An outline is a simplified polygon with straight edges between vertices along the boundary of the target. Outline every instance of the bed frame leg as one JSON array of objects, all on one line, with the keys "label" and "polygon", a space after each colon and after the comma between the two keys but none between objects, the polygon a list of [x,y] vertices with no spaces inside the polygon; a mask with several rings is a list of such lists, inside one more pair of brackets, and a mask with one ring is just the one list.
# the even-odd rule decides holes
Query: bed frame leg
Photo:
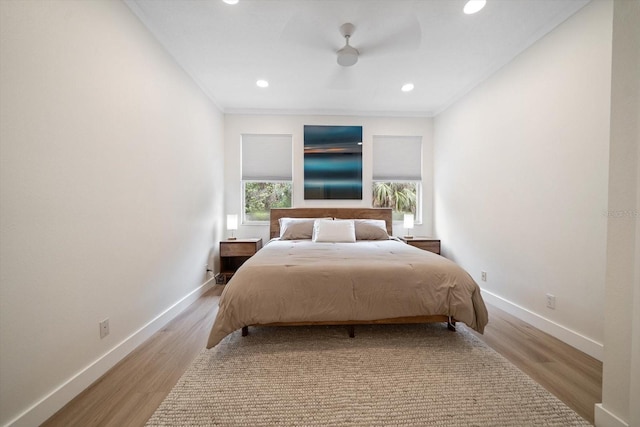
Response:
[{"label": "bed frame leg", "polygon": [[243,337],[248,335],[248,326],[243,326],[242,329],[242,335]]},{"label": "bed frame leg", "polygon": [[455,332],[456,330],[456,322],[450,315],[448,318],[447,324],[447,328],[451,331]]},{"label": "bed frame leg", "polygon": [[353,325],[348,325],[347,327],[350,339],[355,337],[355,329]]}]

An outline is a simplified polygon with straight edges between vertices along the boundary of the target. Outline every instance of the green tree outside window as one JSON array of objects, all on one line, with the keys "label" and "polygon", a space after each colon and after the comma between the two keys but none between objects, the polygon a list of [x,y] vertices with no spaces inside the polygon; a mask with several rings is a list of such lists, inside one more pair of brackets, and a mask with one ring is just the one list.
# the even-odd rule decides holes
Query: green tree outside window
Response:
[{"label": "green tree outside window", "polygon": [[268,221],[270,217],[270,209],[275,208],[287,208],[292,206],[291,202],[292,198],[292,186],[291,182],[261,182],[245,181],[244,185],[245,203],[245,221]]},{"label": "green tree outside window", "polygon": [[418,197],[418,184],[415,182],[373,182],[373,207],[377,207],[392,208],[393,212],[393,220],[402,220],[405,213],[411,213],[416,215],[416,209]]}]

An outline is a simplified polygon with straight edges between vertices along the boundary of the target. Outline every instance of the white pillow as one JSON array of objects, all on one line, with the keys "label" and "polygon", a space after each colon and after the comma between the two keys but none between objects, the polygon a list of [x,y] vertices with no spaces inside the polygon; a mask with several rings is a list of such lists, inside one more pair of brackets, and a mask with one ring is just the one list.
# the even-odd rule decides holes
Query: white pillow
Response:
[{"label": "white pillow", "polygon": [[312,240],[315,242],[338,242],[353,243],[356,241],[355,236],[355,226],[353,220],[316,220],[314,223]]}]

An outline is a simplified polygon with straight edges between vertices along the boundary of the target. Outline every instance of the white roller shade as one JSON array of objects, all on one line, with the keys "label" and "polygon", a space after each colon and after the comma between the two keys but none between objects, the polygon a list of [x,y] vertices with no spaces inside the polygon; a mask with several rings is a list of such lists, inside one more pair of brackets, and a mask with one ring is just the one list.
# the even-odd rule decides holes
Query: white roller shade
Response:
[{"label": "white roller shade", "polygon": [[292,180],[292,135],[275,135],[243,134],[241,143],[242,159],[242,180]]},{"label": "white roller shade", "polygon": [[418,136],[373,136],[373,180],[380,181],[407,180],[421,180],[422,164],[422,137]]}]

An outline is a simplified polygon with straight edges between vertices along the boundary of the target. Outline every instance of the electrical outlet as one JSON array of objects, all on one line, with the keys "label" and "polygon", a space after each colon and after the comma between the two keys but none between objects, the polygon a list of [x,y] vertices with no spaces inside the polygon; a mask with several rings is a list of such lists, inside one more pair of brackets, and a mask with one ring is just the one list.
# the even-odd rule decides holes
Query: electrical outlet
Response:
[{"label": "electrical outlet", "polygon": [[547,307],[551,309],[555,309],[556,307],[556,298],[554,295],[550,294],[546,294],[546,303]]},{"label": "electrical outlet", "polygon": [[486,282],[487,280],[487,273],[486,271],[482,271],[481,274],[481,280]]},{"label": "electrical outlet", "polygon": [[99,323],[100,333],[100,337],[101,339],[107,337],[105,336],[109,335],[109,319],[107,318]]}]

